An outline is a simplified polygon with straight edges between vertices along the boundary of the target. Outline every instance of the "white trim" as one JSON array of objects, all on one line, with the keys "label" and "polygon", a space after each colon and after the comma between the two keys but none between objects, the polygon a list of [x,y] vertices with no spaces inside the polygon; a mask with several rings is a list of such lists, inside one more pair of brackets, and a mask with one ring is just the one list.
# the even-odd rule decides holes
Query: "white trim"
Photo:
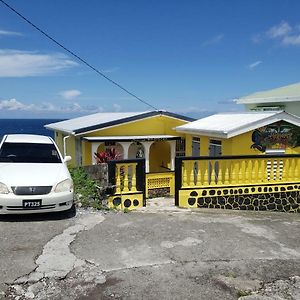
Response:
[{"label": "white trim", "polygon": [[266,149],[265,154],[274,154],[278,155],[279,154],[285,154],[285,149]]},{"label": "white trim", "polygon": [[91,136],[93,137],[86,136],[88,137],[83,136],[82,138],[87,141],[93,142],[94,141],[119,141],[121,140],[122,142],[131,141],[138,141],[151,139],[152,140],[159,140],[163,139],[164,140],[173,139],[177,139],[181,138],[179,136],[171,135],[149,135],[133,136],[127,135],[129,136]]},{"label": "white trim", "polygon": [[256,97],[250,98],[240,98],[236,99],[236,103],[239,104],[259,104],[270,103],[274,103],[283,102],[281,103],[290,102],[295,102],[300,101],[300,96],[288,96],[284,97],[268,97],[254,98]]}]

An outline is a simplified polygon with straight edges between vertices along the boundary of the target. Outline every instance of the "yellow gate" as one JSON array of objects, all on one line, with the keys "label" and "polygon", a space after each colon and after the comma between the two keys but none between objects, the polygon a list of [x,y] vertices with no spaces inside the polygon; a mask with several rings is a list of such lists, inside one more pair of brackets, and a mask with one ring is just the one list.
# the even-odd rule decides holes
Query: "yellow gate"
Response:
[{"label": "yellow gate", "polygon": [[126,209],[131,210],[140,207],[146,206],[145,187],[145,163],[144,159],[137,159],[133,160],[116,160],[108,162],[109,182],[113,189],[112,193],[108,200],[109,207],[113,208]]}]

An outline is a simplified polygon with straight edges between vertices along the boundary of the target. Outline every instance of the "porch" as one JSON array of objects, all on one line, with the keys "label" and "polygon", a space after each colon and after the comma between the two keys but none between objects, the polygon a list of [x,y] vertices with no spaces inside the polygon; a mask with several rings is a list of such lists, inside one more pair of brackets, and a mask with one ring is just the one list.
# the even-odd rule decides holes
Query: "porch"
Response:
[{"label": "porch", "polygon": [[145,136],[116,136],[94,137],[83,137],[82,140],[91,144],[91,150],[92,164],[96,164],[95,152],[96,153],[102,152],[114,148],[119,155],[118,159],[125,160],[129,159],[130,160],[138,158],[145,158],[145,173],[161,173],[173,171],[175,170],[175,157],[182,152],[184,153],[185,145],[184,141],[179,136],[165,135],[147,135]]}]

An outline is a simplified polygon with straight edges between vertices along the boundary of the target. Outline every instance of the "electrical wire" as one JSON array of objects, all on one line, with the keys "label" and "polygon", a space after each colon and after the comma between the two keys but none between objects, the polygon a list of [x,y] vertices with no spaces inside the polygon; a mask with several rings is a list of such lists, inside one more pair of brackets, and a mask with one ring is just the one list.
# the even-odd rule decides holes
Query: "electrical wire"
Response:
[{"label": "electrical wire", "polygon": [[70,54],[85,65],[107,80],[111,83],[116,86],[122,90],[142,103],[154,109],[154,110],[158,110],[158,109],[146,101],[137,96],[121,85],[107,76],[102,72],[75,53],[71,50],[70,50],[61,43],[56,40],[43,30],[33,23],[27,18],[3,0],[0,0],[0,2],[21,18],[26,22],[33,27],[43,35]]}]

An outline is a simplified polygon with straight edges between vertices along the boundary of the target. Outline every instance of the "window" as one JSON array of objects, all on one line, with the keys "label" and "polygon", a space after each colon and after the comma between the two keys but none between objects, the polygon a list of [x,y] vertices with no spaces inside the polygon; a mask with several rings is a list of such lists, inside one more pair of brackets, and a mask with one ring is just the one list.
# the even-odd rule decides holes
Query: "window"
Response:
[{"label": "window", "polygon": [[219,140],[217,140],[211,139],[209,145],[209,156],[214,156],[212,157],[221,156],[222,154],[222,142]]},{"label": "window", "polygon": [[179,139],[181,140],[176,140],[176,156],[181,156],[181,157],[185,156],[185,139]]},{"label": "window", "polygon": [[25,143],[7,143],[9,142],[3,144],[0,150],[0,162],[26,163],[62,163],[56,147],[52,144]]},{"label": "window", "polygon": [[193,137],[192,140],[192,156],[200,156],[200,138],[198,137]]},{"label": "window", "polygon": [[251,109],[251,111],[277,111],[284,110],[285,108],[285,106],[283,105],[279,105],[277,106],[257,106]]}]

